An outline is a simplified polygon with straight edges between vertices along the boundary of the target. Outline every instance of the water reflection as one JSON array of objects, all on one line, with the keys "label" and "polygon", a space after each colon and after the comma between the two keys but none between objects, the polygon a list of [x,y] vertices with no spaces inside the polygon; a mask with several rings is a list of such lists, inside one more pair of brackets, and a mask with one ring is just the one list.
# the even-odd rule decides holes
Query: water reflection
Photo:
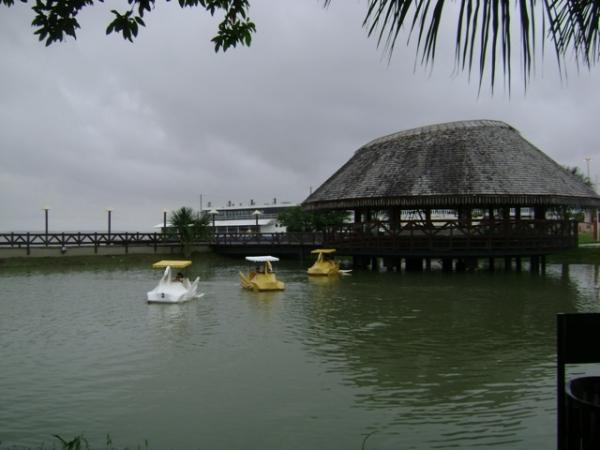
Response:
[{"label": "water reflection", "polygon": [[430,444],[451,439],[482,441],[481,431],[486,430],[485,443],[498,445],[523,427],[524,418],[540,415],[539,409],[526,405],[534,399],[552,401],[555,313],[590,308],[590,296],[581,294],[572,284],[548,277],[532,277],[528,274],[451,274],[401,275],[388,285],[390,278],[374,274],[361,274],[340,288],[341,293],[318,286],[312,290],[314,301],[307,306],[306,314],[310,316],[303,338],[308,351],[327,361],[327,371],[342,373],[347,383],[359,387],[355,400],[361,407],[389,409],[392,404],[398,408],[396,416],[389,418],[388,427],[417,425],[449,425]]}]

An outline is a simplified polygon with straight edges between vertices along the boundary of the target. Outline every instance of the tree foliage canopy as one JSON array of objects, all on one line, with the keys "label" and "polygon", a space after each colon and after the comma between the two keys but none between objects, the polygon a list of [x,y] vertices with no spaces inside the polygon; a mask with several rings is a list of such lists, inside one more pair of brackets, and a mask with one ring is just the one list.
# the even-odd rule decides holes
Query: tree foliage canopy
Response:
[{"label": "tree foliage canopy", "polygon": [[589,187],[593,189],[594,189],[594,186],[592,180],[587,176],[583,174],[579,168],[580,167],[574,166],[572,167],[568,166],[564,166],[565,170],[566,170],[578,179]]},{"label": "tree foliage canopy", "polygon": [[[487,73],[493,88],[500,67],[510,87],[513,44],[511,36],[515,31],[521,34],[518,43],[521,57],[523,79],[527,83],[534,65],[534,57],[547,39],[552,43],[560,68],[567,56],[573,54],[580,65],[591,66],[600,58],[600,0],[455,0],[452,10],[456,12],[455,56],[457,67],[470,73],[474,69],[479,71],[480,85]],[[366,0],[367,10],[363,25],[370,36],[375,36],[391,56],[402,30],[406,30],[409,39],[417,39],[417,54],[422,64],[427,65],[434,62],[442,19],[451,14],[448,0]],[[223,14],[217,33],[212,39],[216,51],[226,50],[239,44],[249,46],[256,28],[248,15],[250,5],[249,0],[177,0],[181,7],[201,7],[212,15]],[[35,34],[48,45],[70,36],[74,38],[80,26],[77,17],[81,10],[104,0],[36,0],[33,6]],[[114,16],[107,28],[107,34],[120,33],[126,40],[133,41],[141,27],[145,26],[144,16],[154,8],[155,0],[127,0],[128,8],[123,11],[111,10]],[[0,4],[12,6],[15,0],[0,0]],[[333,0],[322,0],[326,7]]]},{"label": "tree foliage canopy", "polygon": [[343,225],[347,215],[344,211],[339,211],[307,212],[303,210],[301,206],[296,206],[283,211],[278,216],[278,220],[286,227],[288,232],[302,232],[325,231]]},{"label": "tree foliage canopy", "polygon": [[207,215],[202,215],[194,211],[192,208],[184,206],[174,211],[170,214],[169,221],[171,226],[168,231],[176,233],[182,243],[187,244],[199,239],[203,239],[207,237],[208,229],[208,223],[209,219]]},{"label": "tree foliage canopy", "polygon": [[[212,39],[216,51],[226,50],[239,44],[249,46],[255,29],[255,24],[248,18],[249,0],[177,0],[181,8],[192,7],[202,7],[213,16],[219,12],[223,12],[223,18],[218,27],[218,32]],[[31,24],[36,28],[34,33],[47,45],[60,41],[69,36],[76,39],[76,32],[80,27],[77,17],[84,8],[94,6],[94,0],[36,0],[32,8],[36,16]],[[113,19],[107,26],[106,34],[120,33],[123,38],[132,42],[137,35],[140,27],[145,27],[144,16],[154,8],[155,0],[127,0],[128,9],[124,11],[112,10]],[[0,0],[0,4],[10,6],[14,5],[14,0]],[[103,3],[103,0],[96,0],[97,3]],[[29,0],[21,0],[23,4]]]}]

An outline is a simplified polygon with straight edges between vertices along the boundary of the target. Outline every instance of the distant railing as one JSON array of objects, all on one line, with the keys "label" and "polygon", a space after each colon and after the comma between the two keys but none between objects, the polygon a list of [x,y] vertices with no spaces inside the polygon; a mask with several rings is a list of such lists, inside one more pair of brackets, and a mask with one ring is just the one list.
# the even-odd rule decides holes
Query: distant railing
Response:
[{"label": "distant railing", "polygon": [[124,246],[139,245],[143,245],[156,246],[162,244],[177,244],[181,242],[177,234],[150,233],[130,232],[100,233],[98,232],[82,232],[70,233],[66,232],[56,233],[10,233],[0,233],[0,248],[24,248],[90,246],[96,247],[110,245]]},{"label": "distant railing", "polygon": [[210,243],[217,246],[242,246],[249,245],[272,246],[313,246],[322,245],[324,234],[319,232],[298,232],[276,233],[265,233],[247,232],[245,233],[214,233],[211,238]]}]

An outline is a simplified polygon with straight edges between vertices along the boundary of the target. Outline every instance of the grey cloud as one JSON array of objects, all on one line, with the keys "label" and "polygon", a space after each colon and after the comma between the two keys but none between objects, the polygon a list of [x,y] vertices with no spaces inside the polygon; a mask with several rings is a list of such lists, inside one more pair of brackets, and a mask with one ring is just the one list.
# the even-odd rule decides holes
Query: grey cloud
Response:
[{"label": "grey cloud", "polygon": [[117,229],[142,230],[162,221],[162,210],[187,205],[198,208],[200,195],[218,205],[230,200],[238,202],[282,200],[301,201],[361,146],[374,138],[408,128],[444,121],[485,118],[507,121],[558,162],[585,168],[585,157],[590,156],[592,174],[598,173],[600,158],[594,132],[599,111],[599,69],[572,75],[562,84],[550,61],[533,80],[525,95],[516,77],[511,98],[499,87],[493,97],[485,88],[479,96],[476,79],[469,83],[465,74],[454,75],[452,38],[441,44],[434,70],[414,66],[414,47],[399,44],[390,63],[361,27],[366,2],[335,2],[326,10],[320,2],[252,0],[252,16],[259,29],[252,46],[215,54],[209,41],[217,22],[200,11],[180,10],[175,3],[158,4],[134,45],[103,33],[110,16],[106,7],[86,12],[78,40],[46,48],[33,37],[28,10],[19,6],[4,11],[0,18],[0,48],[5,62],[0,70],[0,210],[0,230],[41,229],[40,207],[50,203],[53,226],[69,229],[105,228],[105,207],[112,206]]}]

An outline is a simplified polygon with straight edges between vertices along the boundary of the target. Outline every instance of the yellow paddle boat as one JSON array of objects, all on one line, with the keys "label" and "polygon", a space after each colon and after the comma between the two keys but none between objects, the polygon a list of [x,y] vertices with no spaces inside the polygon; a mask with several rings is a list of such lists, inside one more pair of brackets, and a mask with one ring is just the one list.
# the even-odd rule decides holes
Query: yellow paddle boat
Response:
[{"label": "yellow paddle boat", "polygon": [[334,249],[316,249],[310,252],[317,255],[317,259],[315,262],[307,271],[309,275],[322,276],[335,275],[340,273],[339,263],[332,259],[331,255],[337,250]]},{"label": "yellow paddle boat", "polygon": [[246,289],[257,291],[266,291],[285,290],[285,284],[277,279],[273,270],[271,262],[279,261],[278,258],[271,256],[247,256],[246,260],[257,264],[256,269],[245,274],[240,271],[240,276],[241,286]]}]

